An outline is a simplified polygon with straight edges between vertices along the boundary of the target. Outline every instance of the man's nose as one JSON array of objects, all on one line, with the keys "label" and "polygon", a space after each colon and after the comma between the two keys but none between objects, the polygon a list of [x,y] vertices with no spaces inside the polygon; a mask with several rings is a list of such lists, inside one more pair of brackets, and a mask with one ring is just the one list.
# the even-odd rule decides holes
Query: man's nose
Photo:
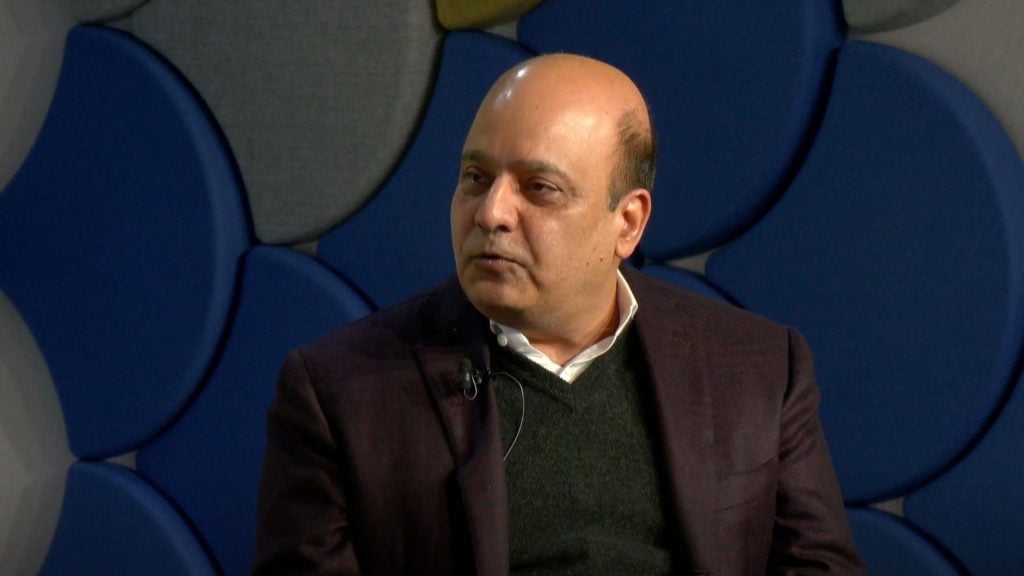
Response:
[{"label": "man's nose", "polygon": [[506,231],[514,229],[517,223],[517,193],[514,180],[506,175],[494,179],[490,188],[484,196],[477,210],[475,220],[476,225],[485,232],[498,231]]}]

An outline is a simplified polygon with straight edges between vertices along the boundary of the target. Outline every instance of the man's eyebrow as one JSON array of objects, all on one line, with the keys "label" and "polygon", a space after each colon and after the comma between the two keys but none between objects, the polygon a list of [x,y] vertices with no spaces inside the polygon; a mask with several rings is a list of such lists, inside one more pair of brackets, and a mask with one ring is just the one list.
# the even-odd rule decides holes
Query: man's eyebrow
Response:
[{"label": "man's eyebrow", "polygon": [[463,162],[468,162],[493,163],[493,158],[484,152],[477,150],[467,150],[462,153],[461,158]]},{"label": "man's eyebrow", "polygon": [[552,174],[557,176],[567,182],[571,181],[568,175],[557,165],[546,161],[533,159],[527,159],[523,160],[512,162],[512,167],[517,170],[531,173]]},{"label": "man's eyebrow", "polygon": [[[524,159],[511,162],[511,168],[518,171],[534,173],[544,173],[556,175],[565,180],[570,180],[569,176],[558,165],[544,160],[536,159]],[[483,151],[470,149],[462,153],[462,162],[478,162],[484,164],[494,164],[495,161],[492,156]]]}]

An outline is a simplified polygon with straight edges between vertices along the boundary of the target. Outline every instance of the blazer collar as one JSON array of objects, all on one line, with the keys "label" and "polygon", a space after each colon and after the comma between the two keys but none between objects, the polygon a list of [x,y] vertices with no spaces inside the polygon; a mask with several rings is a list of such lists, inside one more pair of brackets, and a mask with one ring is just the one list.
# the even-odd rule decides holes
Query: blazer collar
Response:
[{"label": "blazer collar", "polygon": [[717,483],[714,454],[713,412],[708,380],[701,354],[701,341],[693,326],[694,316],[675,291],[625,267],[623,271],[640,305],[634,321],[646,356],[653,389],[655,426],[659,436],[670,508],[667,525],[673,529],[669,534],[672,550],[679,552],[679,559],[693,574],[712,573],[717,549],[717,516],[715,508]]},{"label": "blazer collar", "polygon": [[500,436],[497,403],[490,386],[480,385],[475,399],[469,400],[463,395],[459,382],[460,363],[468,358],[476,370],[487,371],[489,367],[486,321],[466,299],[457,282],[453,280],[429,297],[421,309],[421,318],[429,333],[413,350],[430,391],[434,397],[456,465],[456,476],[459,486],[477,574],[486,575],[507,574],[509,565],[509,537],[507,487]]}]

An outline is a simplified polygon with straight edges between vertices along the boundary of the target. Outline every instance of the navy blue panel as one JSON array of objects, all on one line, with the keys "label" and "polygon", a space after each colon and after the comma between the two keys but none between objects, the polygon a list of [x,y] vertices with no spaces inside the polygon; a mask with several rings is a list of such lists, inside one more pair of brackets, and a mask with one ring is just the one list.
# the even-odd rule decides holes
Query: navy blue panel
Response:
[{"label": "navy blue panel", "polygon": [[829,72],[830,54],[843,42],[842,21],[835,2],[824,0],[706,0],[702,1],[650,0],[641,4],[616,0],[548,0],[519,20],[518,40],[538,52],[567,51],[593,56],[619,66],[635,79],[652,107],[660,148],[654,212],[641,247],[646,255],[662,259],[697,253],[718,245],[751,224],[781,192],[815,130],[815,120]]},{"label": "navy blue panel", "polygon": [[900,50],[855,42],[841,51],[833,94],[820,135],[792,189],[755,229],[710,257],[707,268],[710,280],[745,306],[801,328],[816,352],[823,398],[822,415],[846,498],[858,502],[883,500],[906,491],[934,476],[964,450],[991,416],[1012,381],[1024,334],[1024,168],[1013,146],[988,110],[960,83],[930,63]]},{"label": "navy blue panel", "polygon": [[128,574],[180,576],[212,575],[216,572],[198,541],[183,520],[163,497],[129,470],[109,464],[78,462],[70,468],[58,527],[40,574],[44,576]]},{"label": "navy blue panel", "polygon": [[245,574],[252,566],[258,484],[264,446],[264,422],[275,388],[276,376],[286,352],[369,312],[367,304],[343,281],[313,259],[285,248],[257,247],[245,259],[240,305],[223,355],[208,384],[185,414],[170,428],[138,453],[138,470],[166,494],[186,514],[209,545],[225,574]]},{"label": "navy blue panel", "polygon": [[643,272],[681,288],[719,301],[728,302],[727,297],[708,283],[705,278],[693,272],[663,264],[652,264],[643,267]]},{"label": "navy blue panel", "polygon": [[130,450],[166,424],[198,385],[218,345],[231,304],[239,256],[247,248],[248,236],[241,192],[228,154],[205,110],[173,71],[143,46],[120,32],[94,27],[76,27],[69,34],[62,71],[50,111],[33,150],[0,198],[0,284],[32,331],[46,359],[60,397],[72,451],[81,457],[101,457]]},{"label": "navy blue panel", "polygon": [[986,436],[958,465],[929,484],[907,497],[905,507],[906,516],[953,552],[973,574],[1018,574],[1024,566],[1024,377],[1017,384],[1009,402]]},{"label": "navy blue panel", "polygon": [[446,40],[434,92],[418,135],[395,173],[367,206],[319,241],[318,255],[349,278],[380,307],[393,304],[437,284],[455,272],[450,239],[449,212],[450,199],[457,181],[462,145],[478,106],[492,83],[503,71],[531,55],[514,43],[491,35],[478,33],[451,33]]},{"label": "navy blue panel", "polygon": [[[958,576],[960,573],[944,551],[939,548],[898,517],[877,510],[850,508],[848,515],[854,535],[855,543],[865,562],[868,574],[910,576]],[[997,572],[978,574],[999,574]],[[1002,573],[1010,574],[1014,571]]]}]

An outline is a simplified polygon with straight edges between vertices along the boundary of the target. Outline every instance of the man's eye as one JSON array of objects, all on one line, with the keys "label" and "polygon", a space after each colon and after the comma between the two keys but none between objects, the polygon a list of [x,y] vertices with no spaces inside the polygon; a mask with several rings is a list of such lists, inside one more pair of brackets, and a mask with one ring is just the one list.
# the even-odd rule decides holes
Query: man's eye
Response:
[{"label": "man's eye", "polygon": [[530,191],[536,193],[548,193],[556,191],[556,188],[550,184],[546,182],[540,181],[530,181],[527,186]]},{"label": "man's eye", "polygon": [[551,182],[543,180],[529,180],[526,184],[526,188],[531,192],[554,192],[556,191],[555,187],[551,186]]},{"label": "man's eye", "polygon": [[474,170],[466,170],[463,175],[463,179],[470,182],[477,183],[484,181],[484,176],[480,173]]}]

